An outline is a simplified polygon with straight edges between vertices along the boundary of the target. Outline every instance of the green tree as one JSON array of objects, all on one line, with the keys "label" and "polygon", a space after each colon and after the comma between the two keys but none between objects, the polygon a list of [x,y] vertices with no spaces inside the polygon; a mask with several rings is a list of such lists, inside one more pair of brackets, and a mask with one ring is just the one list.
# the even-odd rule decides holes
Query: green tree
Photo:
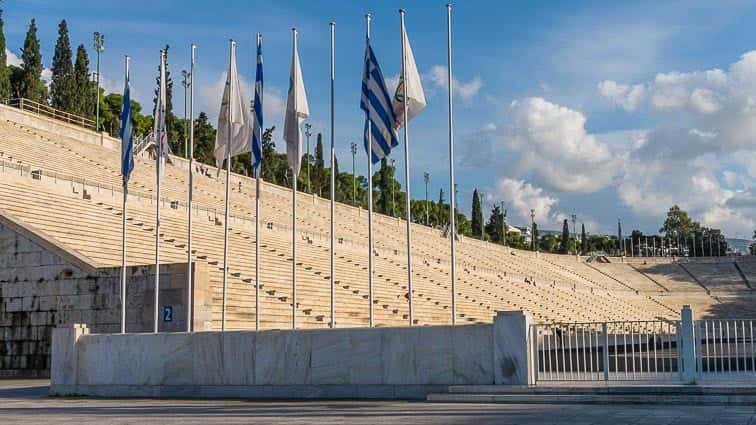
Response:
[{"label": "green tree", "polygon": [[387,158],[385,157],[380,160],[380,169],[374,174],[373,179],[374,191],[377,190],[376,196],[374,196],[374,208],[376,208],[377,212],[387,215],[389,215],[391,211],[391,196],[390,187],[391,173]]},{"label": "green tree", "polygon": [[[11,72],[7,66],[6,47],[6,43],[4,33],[4,22],[2,17],[3,9],[0,7],[0,103],[6,102],[11,96],[10,74]],[[0,1],[0,6],[3,4]]]},{"label": "green tree", "polygon": [[473,238],[482,239],[483,235],[483,217],[480,198],[477,189],[474,189],[472,198],[471,219],[471,230]]},{"label": "green tree", "polygon": [[561,241],[556,235],[552,234],[546,234],[538,240],[537,245],[540,251],[553,253],[562,252],[561,245]]},{"label": "green tree", "polygon": [[588,240],[586,235],[585,226],[583,222],[581,225],[581,254],[584,255],[588,252]]},{"label": "green tree", "polygon": [[94,114],[95,94],[95,88],[89,78],[89,61],[87,51],[84,45],[80,44],[77,49],[76,58],[73,71],[73,75],[72,90],[73,108],[72,112],[78,115],[91,118]]},{"label": "green tree", "polygon": [[538,246],[538,238],[539,240],[538,233],[538,228],[537,223],[534,222],[532,225],[531,236],[531,250],[535,251]]},{"label": "green tree", "polygon": [[561,254],[566,254],[569,252],[569,248],[570,236],[568,220],[564,218],[559,250]]},{"label": "green tree", "polygon": [[312,181],[311,186],[314,194],[315,193],[322,197],[325,189],[329,186],[326,181],[326,172],[324,164],[323,153],[322,133],[317,133],[317,143],[316,141],[314,164],[311,177]]},{"label": "green tree", "polygon": [[50,104],[54,108],[73,113],[74,111],[75,100],[73,95],[74,81],[74,69],[70,42],[67,24],[65,19],[60,22],[58,30],[58,37],[53,58],[51,72],[52,74],[50,86]]},{"label": "green tree", "polygon": [[495,205],[491,212],[489,219],[485,226],[485,231],[488,236],[490,241],[497,243],[503,243],[502,232],[504,224],[504,219],[503,212],[498,205]]},{"label": "green tree", "polygon": [[695,222],[689,217],[687,212],[681,209],[678,205],[674,205],[668,210],[667,217],[660,231],[661,232],[667,235],[678,235],[684,237],[688,237],[697,231],[700,226],[699,224]]},{"label": "green tree", "polygon": [[22,50],[22,72],[21,79],[20,96],[40,103],[46,103],[47,91],[45,84],[41,79],[41,73],[43,69],[42,60],[35,19],[32,19],[25,37],[24,46]]}]

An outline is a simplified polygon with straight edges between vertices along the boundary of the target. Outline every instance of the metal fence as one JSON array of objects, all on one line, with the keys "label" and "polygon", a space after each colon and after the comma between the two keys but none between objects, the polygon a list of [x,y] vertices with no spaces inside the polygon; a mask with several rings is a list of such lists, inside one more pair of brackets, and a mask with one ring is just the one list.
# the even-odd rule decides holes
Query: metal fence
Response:
[{"label": "metal fence", "polygon": [[739,320],[731,319],[729,320],[700,320],[696,322],[696,335],[697,369],[701,377],[705,378],[730,376],[756,373],[756,348],[754,338],[754,320],[746,319]]},{"label": "metal fence", "polygon": [[543,324],[533,325],[532,331],[536,357],[536,381],[598,381],[671,380],[678,379],[679,370],[677,322],[659,321],[633,321]]},{"label": "metal fence", "polygon": [[626,321],[608,322],[537,324],[531,326],[531,342],[536,383],[572,381],[667,381],[691,383],[698,381],[728,382],[738,380],[753,382],[756,378],[756,343],[753,319],[717,319],[693,320],[692,310],[686,306],[682,311],[681,320]]},{"label": "metal fence", "polygon": [[86,128],[91,130],[95,130],[95,121],[91,119],[53,108],[48,105],[33,101],[33,100],[22,98],[15,99],[10,99],[7,101],[7,105],[15,107],[21,110],[34,113],[38,115],[43,115],[58,120]]}]

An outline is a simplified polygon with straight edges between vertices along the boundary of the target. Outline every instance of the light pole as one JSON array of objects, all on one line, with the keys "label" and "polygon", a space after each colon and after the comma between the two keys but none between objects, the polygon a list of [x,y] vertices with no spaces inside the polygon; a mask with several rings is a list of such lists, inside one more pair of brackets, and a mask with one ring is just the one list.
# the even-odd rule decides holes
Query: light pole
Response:
[{"label": "light pole", "polygon": [[351,142],[350,146],[350,150],[353,158],[353,171],[352,176],[353,174],[353,205],[356,206],[356,177],[355,160],[355,156],[357,152],[357,145],[355,142]]},{"label": "light pole", "polygon": [[426,226],[429,226],[429,215],[428,194],[428,186],[430,175],[428,172],[424,172],[425,192],[425,202],[426,222]]},{"label": "light pole", "polygon": [[187,137],[188,133],[187,110],[187,88],[191,85],[190,80],[191,73],[186,70],[181,70],[182,78],[182,85],[184,89],[184,128],[185,126],[184,135],[184,150],[185,158],[188,158],[188,141]]},{"label": "light pole", "polygon": [[305,126],[305,132],[307,143],[306,157],[307,161],[307,193],[311,193],[310,164],[310,145],[311,127],[312,127],[310,123],[305,123],[304,128]]},{"label": "light pole", "polygon": [[392,214],[391,212],[392,217],[396,217],[395,206],[395,189],[394,180],[393,176],[395,172],[395,159],[390,159],[390,160],[392,171],[391,187],[392,203]]},{"label": "light pole", "polygon": [[94,32],[94,48],[97,52],[96,69],[97,78],[96,83],[96,132],[100,132],[99,111],[99,102],[100,94],[99,90],[100,74],[100,53],[104,50],[105,46],[104,41],[104,34],[98,32]]}]

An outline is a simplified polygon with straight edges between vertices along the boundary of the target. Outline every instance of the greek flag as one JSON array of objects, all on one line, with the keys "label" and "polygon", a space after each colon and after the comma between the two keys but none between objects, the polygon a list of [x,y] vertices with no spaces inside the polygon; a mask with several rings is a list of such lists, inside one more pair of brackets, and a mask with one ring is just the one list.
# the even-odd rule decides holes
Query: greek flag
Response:
[{"label": "greek flag", "polygon": [[159,166],[163,169],[167,160],[170,150],[168,144],[168,139],[166,123],[167,88],[166,87],[167,81],[165,59],[165,51],[161,51],[161,62],[159,72],[159,82],[158,95],[156,99],[157,103],[154,116],[153,130],[153,134],[155,138],[156,152]]},{"label": "greek flag", "polygon": [[[397,135],[395,131],[395,119],[392,104],[392,98],[389,94],[380,68],[368,39],[366,47],[365,60],[360,107],[366,114],[364,144],[366,151],[370,150],[372,163],[376,163],[389,154],[392,148],[398,145]],[[368,146],[369,141],[368,128],[371,123],[372,146]]]},{"label": "greek flag", "polygon": [[133,138],[132,115],[130,101],[130,86],[128,72],[127,72],[124,91],[121,121],[120,138],[122,142],[121,151],[121,168],[124,185],[128,182],[130,175],[134,168],[133,147]]},{"label": "greek flag", "polygon": [[253,129],[251,151],[252,156],[251,159],[252,167],[257,168],[260,164],[262,157],[262,142],[263,120],[263,110],[262,106],[263,94],[263,76],[262,41],[260,36],[258,36],[257,43],[257,56],[256,77],[254,98],[253,111]]}]

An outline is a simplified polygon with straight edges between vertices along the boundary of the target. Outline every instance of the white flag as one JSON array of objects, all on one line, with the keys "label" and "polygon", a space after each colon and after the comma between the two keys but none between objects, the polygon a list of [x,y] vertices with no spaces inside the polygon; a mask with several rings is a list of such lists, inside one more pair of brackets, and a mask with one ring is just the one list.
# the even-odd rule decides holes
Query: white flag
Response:
[{"label": "white flag", "polygon": [[284,127],[284,139],[287,144],[287,157],[290,166],[297,174],[300,168],[302,154],[301,125],[302,121],[309,116],[309,109],[301,71],[297,49],[296,32],[294,36],[290,83],[288,94]]},{"label": "white flag", "polygon": [[236,63],[235,52],[235,43],[232,42],[229,69],[222,99],[218,122],[214,152],[217,166],[220,170],[227,155],[226,148],[229,142],[229,122],[231,123],[230,158],[249,151],[249,142],[251,135],[251,125],[250,114],[242,95]]},{"label": "white flag", "polygon": [[[420,76],[418,72],[413,53],[407,36],[406,29],[402,30],[402,41],[404,45],[405,57],[404,64],[407,70],[402,69],[393,102],[393,109],[395,117],[395,128],[399,129],[408,121],[415,117],[426,106],[426,102]],[[407,98],[408,96],[407,111],[408,119],[405,121],[404,112],[404,78],[405,72],[407,79],[406,84]]]}]

